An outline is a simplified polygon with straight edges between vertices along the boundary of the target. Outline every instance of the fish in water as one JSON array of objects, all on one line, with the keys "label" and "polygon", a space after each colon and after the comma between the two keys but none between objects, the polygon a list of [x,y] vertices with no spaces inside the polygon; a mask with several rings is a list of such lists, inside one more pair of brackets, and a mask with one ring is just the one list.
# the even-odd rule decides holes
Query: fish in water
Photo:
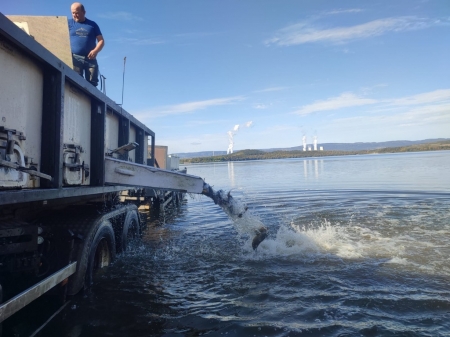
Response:
[{"label": "fish in water", "polygon": [[[205,183],[202,194],[207,196],[213,200],[215,204],[219,205],[234,221],[237,218],[242,218],[245,213],[248,209],[247,205],[243,205],[235,201],[230,192],[227,193],[222,190],[215,191],[209,184]],[[255,251],[260,243],[266,238],[268,234],[268,229],[264,226],[262,226],[255,231],[255,236],[252,242],[252,247]]]},{"label": "fish in water", "polygon": [[256,233],[256,234],[252,241],[252,247],[255,251],[259,245],[267,236],[268,232],[266,227],[263,226],[261,227],[255,231]]}]

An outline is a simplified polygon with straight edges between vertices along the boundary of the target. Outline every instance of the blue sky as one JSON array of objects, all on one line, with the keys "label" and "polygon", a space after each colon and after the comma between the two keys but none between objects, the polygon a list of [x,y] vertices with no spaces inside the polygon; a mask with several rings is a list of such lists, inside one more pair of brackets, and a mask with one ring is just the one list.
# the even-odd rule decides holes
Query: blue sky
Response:
[{"label": "blue sky", "polygon": [[[157,145],[168,145],[170,153],[226,150],[229,146],[229,131],[233,136],[234,150],[300,146],[305,135],[309,144],[316,135],[319,143],[336,142],[364,142],[398,140],[415,140],[450,136],[450,0],[347,1],[315,0],[180,0],[148,1],[142,0],[114,1],[84,1],[87,17],[99,24],[107,45],[98,57],[101,72],[106,76],[107,95],[117,102],[121,102],[123,61],[126,56],[124,108],[155,131]],[[1,4],[0,11],[7,15],[70,15],[70,3],[57,0],[16,0]]]}]

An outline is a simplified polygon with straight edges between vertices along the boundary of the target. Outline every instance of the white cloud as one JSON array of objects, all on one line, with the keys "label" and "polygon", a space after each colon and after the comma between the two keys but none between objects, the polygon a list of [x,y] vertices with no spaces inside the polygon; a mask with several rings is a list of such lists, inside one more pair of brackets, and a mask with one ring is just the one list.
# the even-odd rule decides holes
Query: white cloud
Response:
[{"label": "white cloud", "polygon": [[352,9],[341,9],[325,12],[324,15],[334,15],[338,14],[355,13],[362,12],[363,10],[361,9],[356,8]]},{"label": "white cloud", "polygon": [[189,102],[180,104],[149,109],[149,110],[137,113],[136,116],[145,117],[162,117],[170,115],[175,115],[187,113],[191,113],[195,111],[206,109],[210,107],[226,105],[233,104],[240,101],[246,99],[242,96],[234,96],[236,97],[219,98],[201,101]]},{"label": "white cloud", "polygon": [[332,121],[333,126],[346,126],[350,125],[354,128],[361,128],[378,125],[381,126],[391,126],[395,125],[400,127],[428,125],[433,124],[441,125],[450,124],[450,102],[432,102],[430,101],[428,105],[419,105],[412,107],[409,105],[404,106],[407,109],[402,112],[394,113],[391,111],[384,114],[378,114],[374,115],[368,114],[350,117],[338,118]]},{"label": "white cloud", "polygon": [[450,103],[445,103],[441,104],[435,104],[415,107],[405,112],[394,116],[398,116],[400,122],[401,121],[416,120],[421,121],[424,123],[436,122],[440,120],[444,120],[450,123]]},{"label": "white cloud", "polygon": [[121,21],[143,21],[143,19],[128,12],[123,11],[120,11],[116,12],[108,12],[101,14],[98,16],[105,19],[109,19]]},{"label": "white cloud", "polygon": [[327,127],[338,128],[342,130],[351,127],[351,130],[366,130],[370,128],[390,129],[398,127],[404,128],[419,127],[430,127],[440,132],[449,127],[450,123],[450,98],[449,100],[450,89],[443,89],[397,99],[383,100],[378,103],[375,110],[370,110],[356,116],[337,118],[331,121]]},{"label": "white cloud", "polygon": [[352,93],[342,93],[339,97],[334,97],[324,100],[315,102],[311,104],[303,106],[298,110],[292,113],[300,115],[307,115],[318,111],[322,111],[335,110],[348,107],[359,106],[378,103],[373,99],[359,97]]},{"label": "white cloud", "polygon": [[407,97],[397,99],[393,99],[389,104],[396,105],[415,105],[432,103],[450,101],[450,89],[441,89],[435,91],[419,94]]},{"label": "white cloud", "polygon": [[388,85],[384,83],[380,83],[380,84],[373,85],[369,87],[361,87],[360,90],[364,95],[370,94],[372,92],[376,89],[379,88],[387,87]]},{"label": "white cloud", "polygon": [[398,98],[379,100],[361,97],[349,92],[343,93],[339,96],[317,101],[311,104],[305,105],[298,110],[293,112],[293,114],[303,115],[307,115],[315,112],[335,110],[357,106],[371,105],[375,108],[365,112],[378,114],[382,113],[403,111],[411,105],[421,106],[422,104],[424,110],[411,110],[414,111],[434,111],[438,107],[447,107],[450,102],[450,89],[440,89],[434,91]]},{"label": "white cloud", "polygon": [[375,20],[363,24],[347,27],[338,27],[326,29],[315,28],[313,25],[307,22],[302,22],[288,26],[278,31],[273,38],[265,41],[266,45],[292,46],[307,43],[321,42],[338,43],[344,43],[359,39],[363,39],[381,35],[391,32],[400,32],[427,28],[440,23],[428,19],[406,16],[404,17],[395,17]]}]

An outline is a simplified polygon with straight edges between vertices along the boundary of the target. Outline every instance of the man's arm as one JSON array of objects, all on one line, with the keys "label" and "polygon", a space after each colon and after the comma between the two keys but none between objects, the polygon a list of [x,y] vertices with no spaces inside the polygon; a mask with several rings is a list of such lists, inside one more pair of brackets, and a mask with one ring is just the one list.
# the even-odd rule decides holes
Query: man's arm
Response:
[{"label": "man's arm", "polygon": [[99,35],[95,38],[97,38],[97,43],[95,48],[88,54],[88,58],[91,59],[95,59],[97,55],[103,48],[105,43],[102,35]]}]

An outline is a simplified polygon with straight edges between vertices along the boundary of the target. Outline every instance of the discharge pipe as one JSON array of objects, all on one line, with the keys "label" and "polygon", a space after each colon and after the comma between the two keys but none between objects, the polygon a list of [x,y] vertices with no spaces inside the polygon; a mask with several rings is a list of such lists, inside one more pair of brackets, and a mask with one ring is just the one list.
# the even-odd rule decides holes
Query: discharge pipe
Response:
[{"label": "discharge pipe", "polygon": [[[248,209],[248,207],[237,201],[232,197],[230,192],[226,193],[225,191],[221,190],[216,191],[208,184],[204,182],[202,194],[210,198],[225,211],[225,213],[229,216],[234,220],[238,218],[242,218],[245,213]],[[255,251],[260,243],[266,238],[268,234],[268,230],[264,225],[255,230],[255,235],[252,241],[252,247]]]}]

